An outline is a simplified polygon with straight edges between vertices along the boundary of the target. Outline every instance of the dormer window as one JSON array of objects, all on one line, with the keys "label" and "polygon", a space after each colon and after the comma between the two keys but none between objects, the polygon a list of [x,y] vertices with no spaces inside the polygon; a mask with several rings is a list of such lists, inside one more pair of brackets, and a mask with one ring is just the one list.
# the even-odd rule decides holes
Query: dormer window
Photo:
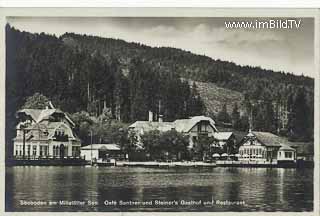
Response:
[{"label": "dormer window", "polygon": [[68,140],[68,136],[63,129],[59,128],[57,130],[56,128],[55,135],[55,140],[64,141]]},{"label": "dormer window", "polygon": [[197,124],[197,129],[198,133],[208,133],[209,126],[209,122],[205,121],[202,121]]}]

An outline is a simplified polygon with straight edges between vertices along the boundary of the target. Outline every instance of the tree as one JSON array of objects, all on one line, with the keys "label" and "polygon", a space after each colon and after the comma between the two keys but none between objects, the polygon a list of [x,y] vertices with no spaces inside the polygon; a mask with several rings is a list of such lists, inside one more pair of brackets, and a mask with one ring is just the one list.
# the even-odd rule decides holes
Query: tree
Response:
[{"label": "tree", "polygon": [[111,121],[113,119],[111,109],[106,107],[104,107],[102,112],[100,116],[99,117],[99,121],[103,123],[105,123]]},{"label": "tree", "polygon": [[49,99],[45,96],[44,95],[37,92],[35,94],[27,98],[25,104],[21,107],[24,109],[45,109],[49,104]]},{"label": "tree", "polygon": [[200,134],[195,140],[194,150],[197,155],[202,159],[200,160],[205,160],[205,158],[211,156],[212,150],[214,149],[215,145],[215,141],[214,137],[210,137],[206,135],[202,135]]},{"label": "tree", "polygon": [[[235,154],[237,152],[237,148],[235,139],[236,138],[233,137],[229,138],[225,144],[223,146],[223,152],[227,153],[228,154]],[[233,134],[232,136],[234,136]]]},{"label": "tree", "polygon": [[292,132],[290,135],[290,139],[294,140],[298,140],[305,141],[309,139],[310,139],[308,129],[310,128],[309,125],[309,121],[313,121],[312,112],[310,108],[307,103],[306,96],[306,92],[304,88],[300,88],[297,93],[296,97],[292,106],[292,115],[290,115],[290,117],[289,121],[291,124],[289,128],[287,129]]},{"label": "tree", "polygon": [[205,107],[203,102],[198,92],[196,83],[194,81],[191,90],[191,91],[188,102],[188,115],[190,116],[194,116],[203,114],[205,110]]},{"label": "tree", "polygon": [[185,159],[187,156],[189,141],[189,137],[180,133],[175,130],[170,130],[165,132],[161,133],[159,141],[162,152],[168,152],[171,159],[182,160],[180,159]]},{"label": "tree", "polygon": [[239,126],[238,130],[239,129],[241,131],[248,131],[249,129],[249,120],[248,116],[244,115],[240,117]]},{"label": "tree", "polygon": [[87,112],[83,111],[79,112],[78,112],[71,115],[71,119],[74,121],[75,125],[75,130],[77,135],[78,135],[81,140],[83,144],[90,144],[91,140],[90,134],[90,130],[92,129],[93,122],[94,123]]},{"label": "tree", "polygon": [[221,111],[219,112],[217,117],[218,121],[225,123],[230,123],[231,121],[231,119],[227,111],[227,106],[228,105],[224,104]]},{"label": "tree", "polygon": [[238,109],[238,105],[239,104],[235,103],[233,108],[232,115],[232,124],[234,129],[239,129],[240,127],[240,113]]},{"label": "tree", "polygon": [[120,148],[122,152],[128,155],[128,159],[130,160],[131,155],[137,151],[139,147],[138,146],[138,139],[136,133],[133,131],[127,131],[128,137],[127,135],[128,139],[127,140],[123,142],[119,142]]},{"label": "tree", "polygon": [[160,131],[156,130],[151,130],[141,135],[141,141],[143,145],[144,149],[149,156],[149,159],[153,160],[158,159],[162,156],[158,153],[160,153],[162,149],[160,142]]}]

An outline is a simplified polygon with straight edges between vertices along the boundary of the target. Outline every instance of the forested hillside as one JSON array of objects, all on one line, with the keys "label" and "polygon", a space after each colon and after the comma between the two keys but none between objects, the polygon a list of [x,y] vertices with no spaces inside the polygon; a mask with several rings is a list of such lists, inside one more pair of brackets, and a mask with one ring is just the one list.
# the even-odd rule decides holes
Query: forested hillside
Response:
[{"label": "forested hillside", "polygon": [[[152,110],[156,115],[163,114],[165,120],[169,121],[194,115],[208,114],[214,116],[220,116],[219,120],[229,122],[236,128],[241,116],[247,117],[251,112],[254,117],[253,122],[253,129],[276,132],[280,128],[279,124],[288,116],[284,134],[296,139],[311,140],[313,132],[313,100],[314,82],[312,78],[247,66],[243,67],[230,62],[216,60],[179,49],[165,47],[155,48],[136,43],[129,43],[122,40],[66,33],[60,37],[44,34],[34,34],[19,31],[7,25],[6,30],[6,66],[6,118],[8,130],[14,128],[15,122],[14,114],[22,105],[28,96],[38,92],[48,97],[57,106],[69,113],[87,111],[93,116],[99,116],[106,105],[111,111],[112,118],[124,122],[130,122],[147,119],[148,110]],[[227,113],[223,113],[225,105]]]}]

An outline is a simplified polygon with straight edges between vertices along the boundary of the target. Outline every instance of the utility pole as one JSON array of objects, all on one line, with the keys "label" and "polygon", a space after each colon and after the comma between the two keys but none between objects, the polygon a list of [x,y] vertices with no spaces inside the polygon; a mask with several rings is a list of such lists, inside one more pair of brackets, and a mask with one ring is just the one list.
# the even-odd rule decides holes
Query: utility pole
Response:
[{"label": "utility pole", "polygon": [[23,159],[25,159],[25,129],[22,129],[23,133]]},{"label": "utility pole", "polygon": [[93,142],[92,139],[93,133],[92,135],[92,130],[90,130],[91,136],[91,148],[90,146],[91,150],[91,167],[93,164],[93,159],[92,156],[93,158],[92,150],[92,146]]}]

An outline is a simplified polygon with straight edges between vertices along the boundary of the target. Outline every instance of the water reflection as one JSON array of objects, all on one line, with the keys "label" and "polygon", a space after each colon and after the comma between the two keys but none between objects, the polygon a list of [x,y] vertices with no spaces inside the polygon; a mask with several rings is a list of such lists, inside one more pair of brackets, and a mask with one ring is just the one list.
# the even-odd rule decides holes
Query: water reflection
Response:
[{"label": "water reflection", "polygon": [[[292,169],[240,168],[180,169],[171,168],[165,169],[114,167],[96,168],[90,167],[12,167],[6,169],[6,211],[13,211],[142,211],[273,211],[313,211],[313,169],[300,170]],[[151,201],[160,200],[164,201],[201,200],[202,205],[186,205],[134,206],[104,205],[105,200],[113,201]],[[72,201],[92,201],[100,204],[96,206],[23,206],[19,205],[19,200],[32,200],[57,201],[61,200]],[[203,206],[203,202],[212,201],[244,201],[246,205],[223,205],[217,204]]]}]

